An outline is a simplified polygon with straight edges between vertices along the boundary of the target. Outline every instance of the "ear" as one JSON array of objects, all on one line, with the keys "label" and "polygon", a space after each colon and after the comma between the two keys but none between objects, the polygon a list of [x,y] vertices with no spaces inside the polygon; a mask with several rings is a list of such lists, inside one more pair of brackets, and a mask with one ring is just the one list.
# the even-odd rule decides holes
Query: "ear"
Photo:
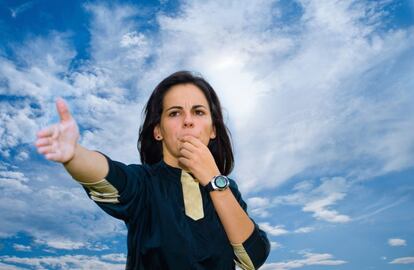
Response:
[{"label": "ear", "polygon": [[216,137],[216,129],[214,125],[213,126],[210,136],[210,139],[215,139]]},{"label": "ear", "polygon": [[160,128],[159,124],[157,124],[154,128],[153,133],[155,140],[160,141],[163,139]]}]

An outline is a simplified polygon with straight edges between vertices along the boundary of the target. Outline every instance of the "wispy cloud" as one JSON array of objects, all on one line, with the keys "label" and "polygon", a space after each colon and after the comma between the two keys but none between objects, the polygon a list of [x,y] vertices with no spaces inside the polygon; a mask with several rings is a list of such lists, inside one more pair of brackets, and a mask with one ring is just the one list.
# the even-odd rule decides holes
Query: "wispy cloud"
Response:
[{"label": "wispy cloud", "polygon": [[18,6],[13,8],[9,8],[12,17],[15,18],[21,13],[22,13],[33,6],[33,1],[29,1],[27,2],[22,4]]},{"label": "wispy cloud", "polygon": [[13,244],[13,248],[17,251],[21,251],[28,252],[32,250],[31,247],[31,246],[22,245],[18,244]]},{"label": "wispy cloud", "polygon": [[58,256],[53,257],[49,256],[30,258],[26,257],[4,256],[0,256],[0,266],[3,265],[10,268],[4,268],[7,269],[21,269],[23,268],[16,267],[15,264],[22,265],[26,268],[27,267],[34,267],[37,269],[50,269],[51,267],[61,269],[99,269],[108,270],[125,269],[125,256],[122,261],[120,258],[123,257],[119,254],[107,254],[100,256],[72,255]]},{"label": "wispy cloud", "polygon": [[353,219],[354,221],[363,220],[367,220],[367,219],[379,214],[391,208],[393,208],[407,201],[408,196],[404,195],[403,196],[397,199],[390,202],[377,202],[370,206],[367,212],[361,215],[354,218]]},{"label": "wispy cloud", "polygon": [[349,216],[342,214],[335,210],[329,209],[333,205],[344,198],[348,189],[348,185],[345,179],[340,177],[335,178],[323,180],[321,184],[317,187],[310,191],[310,193],[306,193],[304,192],[306,189],[301,190],[299,187],[298,192],[292,196],[303,197],[299,200],[304,200],[303,202],[304,204],[302,210],[305,212],[311,212],[316,219],[325,221],[333,223],[345,223],[351,221],[351,219]]},{"label": "wispy cloud", "polygon": [[275,236],[284,235],[282,234],[287,234],[288,232],[285,228],[284,230],[284,226],[281,225],[273,226],[266,222],[264,223],[260,223],[259,226],[265,231],[269,234]]},{"label": "wispy cloud", "polygon": [[4,171],[0,170],[0,190],[1,190],[6,193],[20,193],[18,192],[24,193],[28,193],[32,191],[29,185],[28,184],[28,179],[22,172],[12,171]]},{"label": "wispy cloud", "polygon": [[283,246],[279,243],[275,241],[270,241],[271,246],[271,250],[273,250],[281,247]]},{"label": "wispy cloud", "polygon": [[278,236],[288,234],[300,234],[309,233],[315,230],[315,228],[313,227],[301,227],[290,232],[287,228],[286,230],[284,225],[272,225],[268,222],[263,222],[259,223],[260,228],[267,232],[270,235],[274,236]]},{"label": "wispy cloud", "polygon": [[262,267],[265,270],[286,270],[291,269],[300,268],[313,265],[314,266],[330,266],[341,265],[347,263],[346,261],[342,260],[336,260],[331,254],[323,253],[305,253],[303,259],[299,259],[281,262],[270,263],[266,264]]},{"label": "wispy cloud", "polygon": [[83,242],[77,242],[71,241],[67,239],[57,239],[39,240],[35,240],[36,245],[37,244],[45,244],[51,248],[58,249],[69,250],[73,250],[83,248],[85,247],[85,243]]},{"label": "wispy cloud", "polygon": [[414,257],[400,257],[402,258],[397,258],[390,262],[390,264],[414,264]]},{"label": "wispy cloud", "polygon": [[22,268],[8,264],[5,264],[0,262],[0,268],[3,270],[22,270]]},{"label": "wispy cloud", "polygon": [[[4,177],[0,179],[0,190],[4,195],[0,197],[0,212],[3,218],[0,219],[1,237],[9,237],[21,232],[32,236],[36,244],[55,249],[77,249],[81,248],[93,250],[101,250],[106,248],[98,242],[100,237],[125,235],[125,227],[121,222],[103,214],[88,198],[83,189],[71,180],[60,168],[52,167],[48,168],[53,178],[41,174],[38,170],[42,170],[34,165],[32,161],[33,171],[24,173],[14,171],[0,171]],[[10,211],[10,206],[13,206],[13,211]],[[102,223],[106,226],[97,226]],[[41,209],[34,212],[33,209]],[[30,186],[27,180],[30,179]]]},{"label": "wispy cloud", "polygon": [[42,239],[35,239],[34,243],[37,245],[42,245],[46,247],[47,249],[52,250],[56,249],[59,250],[72,250],[85,249],[93,251],[100,251],[109,249],[110,248],[106,245],[100,244],[99,242],[97,243],[91,243],[87,241],[89,240],[77,241],[71,241],[73,240],[63,238],[58,236],[59,237],[53,238],[54,237],[49,237]]},{"label": "wispy cloud", "polygon": [[391,246],[406,246],[406,240],[398,238],[391,238],[389,239],[388,240],[388,244]]},{"label": "wispy cloud", "polygon": [[104,260],[105,260],[113,262],[124,262],[126,261],[126,257],[125,254],[121,253],[112,253],[114,254],[109,254],[103,255],[100,257]]},{"label": "wispy cloud", "polygon": [[297,229],[293,232],[298,233],[309,233],[315,230],[315,228],[313,227],[301,227]]},{"label": "wispy cloud", "polygon": [[295,185],[293,189],[294,192],[287,195],[278,196],[272,199],[252,197],[247,200],[252,203],[252,208],[251,213],[256,214],[261,217],[267,217],[271,209],[279,205],[296,205],[302,207],[302,211],[312,213],[315,219],[335,223],[345,223],[351,221],[351,218],[347,215],[341,214],[337,211],[332,209],[333,205],[345,198],[349,188],[348,182],[343,177],[334,177],[330,179],[327,178],[321,179],[321,184],[316,186],[312,181],[303,181]]}]

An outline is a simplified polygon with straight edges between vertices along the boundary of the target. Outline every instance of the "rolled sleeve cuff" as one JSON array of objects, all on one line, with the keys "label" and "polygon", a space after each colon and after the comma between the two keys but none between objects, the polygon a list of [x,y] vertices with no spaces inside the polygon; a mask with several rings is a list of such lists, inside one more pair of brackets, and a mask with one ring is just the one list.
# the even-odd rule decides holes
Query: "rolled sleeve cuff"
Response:
[{"label": "rolled sleeve cuff", "polygon": [[119,195],[118,191],[114,186],[110,184],[108,180],[104,179],[101,179],[103,180],[93,183],[85,183],[78,181],[84,188],[86,188],[89,193],[91,199],[97,202],[112,203],[119,203]]},{"label": "rolled sleeve cuff", "polygon": [[120,203],[120,199],[122,196],[122,192],[124,189],[125,184],[117,180],[121,177],[117,177],[113,162],[108,156],[101,152],[94,150],[103,155],[107,161],[108,167],[108,173],[104,178],[99,181],[92,183],[87,183],[79,181],[75,179],[79,184],[81,184],[88,193],[91,199],[96,202],[116,204]]},{"label": "rolled sleeve cuff", "polygon": [[257,269],[263,265],[270,251],[270,244],[264,232],[260,230],[257,224],[255,222],[255,227],[251,235],[241,244],[235,244],[231,243],[234,251],[235,257],[235,262],[238,266],[244,270],[248,270]]}]

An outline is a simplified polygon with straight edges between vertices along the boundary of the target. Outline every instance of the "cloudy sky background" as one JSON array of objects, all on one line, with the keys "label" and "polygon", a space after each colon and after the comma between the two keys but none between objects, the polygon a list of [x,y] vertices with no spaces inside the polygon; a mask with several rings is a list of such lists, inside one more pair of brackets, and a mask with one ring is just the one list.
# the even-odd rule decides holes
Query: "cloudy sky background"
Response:
[{"label": "cloudy sky background", "polygon": [[122,223],[104,214],[86,195],[59,164],[46,161],[33,146],[36,131],[58,121],[54,102],[59,95],[66,100],[81,129],[81,144],[89,149],[102,151],[114,159],[127,163],[140,163],[136,145],[143,107],[156,84],[172,72],[184,69],[201,73],[213,86],[220,97],[235,146],[236,166],[232,176],[238,183],[251,215],[267,233],[272,243],[271,253],[263,269],[414,269],[414,45],[414,1],[283,1],[127,1],[112,3],[100,1],[0,1],[0,269],[124,269],[126,247],[126,229]]}]

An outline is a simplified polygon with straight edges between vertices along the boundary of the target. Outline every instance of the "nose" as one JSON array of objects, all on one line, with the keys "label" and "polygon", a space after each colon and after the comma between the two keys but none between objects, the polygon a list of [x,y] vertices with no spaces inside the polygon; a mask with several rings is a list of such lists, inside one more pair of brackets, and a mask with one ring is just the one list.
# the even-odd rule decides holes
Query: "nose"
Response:
[{"label": "nose", "polygon": [[185,116],[184,121],[184,127],[189,128],[189,127],[193,127],[194,125],[193,119],[191,114],[189,113],[188,112]]}]

